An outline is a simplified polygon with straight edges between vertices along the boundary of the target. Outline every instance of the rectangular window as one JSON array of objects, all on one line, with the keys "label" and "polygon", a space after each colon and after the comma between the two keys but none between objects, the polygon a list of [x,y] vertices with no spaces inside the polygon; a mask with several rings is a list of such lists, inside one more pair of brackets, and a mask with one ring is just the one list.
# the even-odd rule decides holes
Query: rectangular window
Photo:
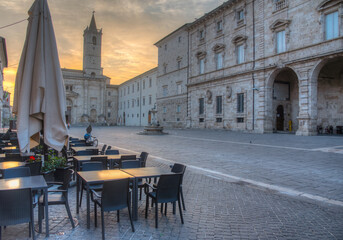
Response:
[{"label": "rectangular window", "polygon": [[111,92],[108,92],[108,96],[111,96]]},{"label": "rectangular window", "polygon": [[244,10],[243,9],[237,12],[237,21],[239,22],[244,20]]},{"label": "rectangular window", "polygon": [[222,96],[216,96],[216,114],[222,114]]},{"label": "rectangular window", "polygon": [[177,94],[181,94],[182,92],[182,88],[181,84],[177,84]]},{"label": "rectangular window", "polygon": [[167,44],[165,44],[165,50],[167,50]]},{"label": "rectangular window", "polygon": [[132,93],[134,93],[134,83],[132,86]]},{"label": "rectangular window", "polygon": [[181,66],[181,61],[177,61],[177,69],[180,70]]},{"label": "rectangular window", "polygon": [[222,69],[223,67],[223,53],[217,53],[216,56],[216,64],[217,70]]},{"label": "rectangular window", "polygon": [[217,22],[217,31],[222,31],[223,27],[223,23],[222,20],[221,20]]},{"label": "rectangular window", "polygon": [[237,94],[237,113],[243,113],[244,111],[244,93],[241,93]]},{"label": "rectangular window", "polygon": [[110,118],[111,117],[111,113],[109,111],[107,117]]},{"label": "rectangular window", "polygon": [[139,98],[137,98],[137,107],[139,107]]},{"label": "rectangular window", "polygon": [[338,15],[338,11],[325,15],[325,39],[328,40],[335,38],[336,38],[339,36],[339,32],[338,21],[339,20]]},{"label": "rectangular window", "polygon": [[199,33],[199,38],[202,39],[203,39],[205,34],[204,35],[204,30],[200,30]]},{"label": "rectangular window", "polygon": [[145,106],[145,97],[143,97],[142,101],[142,105]]},{"label": "rectangular window", "polygon": [[176,112],[179,113],[181,112],[181,107],[182,106],[178,105],[177,106]]},{"label": "rectangular window", "polygon": [[139,81],[137,84],[137,91],[139,91]]},{"label": "rectangular window", "polygon": [[237,123],[244,123],[244,118],[237,118]]},{"label": "rectangular window", "polygon": [[130,104],[129,99],[127,102],[127,107],[129,110]]},{"label": "rectangular window", "polygon": [[180,43],[182,38],[181,37],[180,35],[178,38],[178,42]]},{"label": "rectangular window", "polygon": [[199,122],[201,123],[204,122],[204,118],[199,118]]},{"label": "rectangular window", "polygon": [[244,45],[241,45],[237,46],[237,63],[240,64],[244,62]]},{"label": "rectangular window", "polygon": [[124,101],[124,111],[126,107],[126,103]]},{"label": "rectangular window", "polygon": [[134,106],[134,99],[132,99],[132,109]]},{"label": "rectangular window", "polygon": [[218,123],[222,122],[222,118],[216,118],[216,122]]},{"label": "rectangular window", "polygon": [[163,95],[165,98],[168,94],[168,86],[163,86]]},{"label": "rectangular window", "polygon": [[149,87],[152,87],[152,79],[150,77],[149,82]]},{"label": "rectangular window", "polygon": [[285,30],[281,31],[280,31],[276,33],[276,37],[277,41],[276,40],[277,46],[276,45],[277,50],[277,53],[281,53],[286,51],[286,43],[285,34]]},{"label": "rectangular window", "polygon": [[143,80],[143,89],[145,89],[145,80]]},{"label": "rectangular window", "polygon": [[204,98],[200,98],[199,101],[199,115],[205,114],[204,113]]},{"label": "rectangular window", "polygon": [[108,102],[108,107],[111,107],[111,102]]},{"label": "rectangular window", "polygon": [[149,105],[153,104],[152,103],[152,97],[153,96],[149,95]]},{"label": "rectangular window", "polygon": [[199,74],[203,74],[204,73],[205,61],[204,63],[205,60],[204,59],[200,59],[199,62]]}]

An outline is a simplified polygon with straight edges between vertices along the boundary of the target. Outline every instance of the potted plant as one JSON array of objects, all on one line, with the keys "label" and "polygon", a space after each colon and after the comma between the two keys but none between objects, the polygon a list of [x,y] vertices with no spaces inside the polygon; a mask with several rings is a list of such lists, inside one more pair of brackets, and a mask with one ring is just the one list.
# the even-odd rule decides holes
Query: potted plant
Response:
[{"label": "potted plant", "polygon": [[41,173],[41,168],[42,164],[41,159],[41,155],[38,155],[34,156],[29,156],[25,161],[25,166],[29,167],[32,176],[40,175]]},{"label": "potted plant", "polygon": [[47,182],[48,181],[61,181],[62,178],[63,180],[64,171],[69,168],[67,165],[67,161],[65,157],[60,156],[59,153],[54,150],[49,150],[48,152],[48,156],[47,160],[44,161],[44,165],[42,168],[42,172]]}]

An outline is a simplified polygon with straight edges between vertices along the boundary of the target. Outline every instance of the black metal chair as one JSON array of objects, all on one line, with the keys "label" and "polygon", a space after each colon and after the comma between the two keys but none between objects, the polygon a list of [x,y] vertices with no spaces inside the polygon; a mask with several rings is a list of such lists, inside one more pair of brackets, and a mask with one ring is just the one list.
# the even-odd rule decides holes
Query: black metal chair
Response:
[{"label": "black metal chair", "polygon": [[4,179],[13,178],[26,177],[31,176],[30,168],[28,167],[19,167],[15,168],[5,169],[2,171],[2,173]]},{"label": "black metal chair", "polygon": [[105,155],[119,155],[119,150],[111,149],[109,149],[109,146],[105,152]]},{"label": "black metal chair", "polygon": [[[182,175],[180,185],[180,193],[183,209],[184,210],[186,210],[184,200],[183,192],[182,188],[183,178],[186,168],[186,166],[182,164],[176,163],[172,166],[171,172],[176,173],[181,173]],[[173,212],[175,213],[175,205],[174,203],[174,208]]]},{"label": "black metal chair", "polygon": [[141,163],[141,167],[145,167],[146,165],[146,161],[149,154],[150,153],[144,152],[143,151],[140,155],[139,159]]},{"label": "black metal chair", "polygon": [[140,168],[141,166],[141,162],[138,160],[125,160],[121,159],[119,163],[119,168],[125,169],[134,168]]},{"label": "black metal chair", "polygon": [[[52,185],[60,185],[59,189],[53,190],[49,190],[48,193],[55,193],[53,194],[49,194],[48,199],[48,205],[60,205],[64,204],[66,208],[67,213],[70,220],[73,228],[75,227],[75,226],[70,210],[68,200],[68,192],[69,184],[70,182],[74,171],[71,169],[67,169],[64,175],[63,182],[51,182],[47,184]],[[44,204],[45,202],[44,195],[43,195],[39,198],[38,203],[38,216],[39,224],[41,227],[41,222],[44,217]]]},{"label": "black metal chair", "polygon": [[132,232],[135,231],[132,219],[130,205],[129,177],[126,179],[104,182],[103,186],[103,190],[100,197],[98,192],[92,190],[94,194],[97,198],[94,199],[94,207],[95,227],[97,227],[97,204],[101,209],[102,233],[102,239],[105,239],[105,231],[104,216],[104,212],[117,211],[117,220],[119,223],[119,210],[127,207],[131,224]]},{"label": "black metal chair", "polygon": [[102,155],[98,156],[91,157],[90,161],[92,162],[93,161],[101,162],[103,166],[103,170],[109,169],[108,168],[108,157],[106,156],[100,156]]},{"label": "black metal chair", "polygon": [[4,226],[14,225],[29,222],[29,238],[32,234],[32,239],[35,239],[34,224],[34,216],[33,211],[32,196],[31,189],[18,189],[14,190],[1,190],[0,193],[0,240],[1,240],[1,227]]},{"label": "black metal chair", "polygon": [[[182,174],[166,174],[160,176],[159,180],[156,187],[153,186],[145,182],[145,188],[144,188],[146,196],[146,204],[145,219],[148,216],[149,198],[152,198],[152,200],[155,205],[155,227],[158,228],[158,203],[178,202],[179,210],[180,215],[182,224],[184,224],[181,205],[180,202],[180,185]],[[149,192],[149,188],[153,189]]]},{"label": "black metal chair", "polygon": [[107,146],[108,145],[104,144],[101,150],[100,154],[103,155],[105,154],[105,149],[106,151]]},{"label": "black metal chair", "polygon": [[[81,170],[84,171],[93,171],[104,170],[102,162],[85,162],[87,163],[83,163],[82,166]],[[95,185],[90,185],[90,189],[92,190],[98,191],[102,190],[103,185],[101,184],[93,184]],[[80,197],[79,207],[82,203],[83,190],[85,189],[85,187],[82,182]],[[91,195],[91,196],[93,200],[93,195]]]}]

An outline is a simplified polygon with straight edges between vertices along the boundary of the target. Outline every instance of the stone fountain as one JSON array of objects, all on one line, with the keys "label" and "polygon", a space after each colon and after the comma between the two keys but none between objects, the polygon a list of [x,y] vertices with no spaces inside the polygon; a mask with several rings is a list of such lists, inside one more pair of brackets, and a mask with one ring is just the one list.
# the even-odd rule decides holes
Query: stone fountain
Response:
[{"label": "stone fountain", "polygon": [[161,126],[160,125],[156,118],[157,109],[156,108],[156,103],[154,107],[150,110],[151,118],[151,123],[147,126],[144,127],[144,131],[137,134],[144,135],[158,135],[169,134],[164,132],[163,131],[163,127]]}]

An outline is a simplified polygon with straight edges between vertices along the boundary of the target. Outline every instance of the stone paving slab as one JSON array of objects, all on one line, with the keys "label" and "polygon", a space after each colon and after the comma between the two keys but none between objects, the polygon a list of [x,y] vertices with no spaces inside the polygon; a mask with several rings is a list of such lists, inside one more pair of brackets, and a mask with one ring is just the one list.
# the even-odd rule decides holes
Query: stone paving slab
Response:
[{"label": "stone paving slab", "polygon": [[[238,182],[227,179],[219,179],[214,176],[207,176],[195,170],[187,169],[184,178],[184,190],[186,209],[184,215],[185,225],[181,224],[178,212],[173,216],[171,203],[168,207],[167,217],[159,213],[159,228],[155,230],[154,221],[154,211],[150,207],[148,220],[144,218],[145,204],[145,194],[139,204],[139,219],[134,224],[137,231],[132,234],[127,211],[122,209],[120,223],[116,223],[116,213],[105,214],[106,228],[106,239],[343,239],[343,208],[332,205],[322,204],[315,201],[305,201],[296,197],[282,195],[265,189],[261,189],[243,182]],[[84,200],[79,215],[76,215],[75,191],[76,187],[71,187],[69,195],[72,214],[77,224],[76,228],[72,229],[63,206],[49,206],[51,239],[79,239],[88,240],[101,239],[101,225],[94,229],[93,210],[91,210],[91,230],[86,229],[86,208]],[[3,239],[28,239],[28,224],[7,227],[2,234]],[[148,166],[157,166],[165,168],[170,168],[165,164],[148,158]],[[38,234],[36,239],[45,239],[44,234]],[[98,212],[98,222],[100,222],[100,216]]]}]

